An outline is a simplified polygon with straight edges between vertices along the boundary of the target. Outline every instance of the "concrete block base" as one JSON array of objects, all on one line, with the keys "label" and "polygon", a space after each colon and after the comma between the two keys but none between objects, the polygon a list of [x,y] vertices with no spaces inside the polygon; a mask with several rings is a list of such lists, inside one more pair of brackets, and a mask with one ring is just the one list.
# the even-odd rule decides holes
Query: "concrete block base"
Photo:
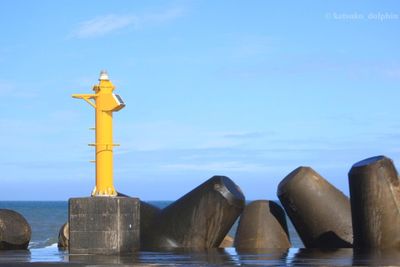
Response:
[{"label": "concrete block base", "polygon": [[140,245],[140,202],[138,198],[120,197],[87,197],[83,198],[73,198],[69,199],[69,250],[70,254],[122,254],[131,253],[139,249]]}]

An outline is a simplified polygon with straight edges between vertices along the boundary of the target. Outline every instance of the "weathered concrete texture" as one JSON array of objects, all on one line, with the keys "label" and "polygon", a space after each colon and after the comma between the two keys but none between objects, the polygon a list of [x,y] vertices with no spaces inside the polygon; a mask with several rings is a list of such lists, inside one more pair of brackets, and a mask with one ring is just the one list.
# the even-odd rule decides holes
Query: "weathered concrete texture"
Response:
[{"label": "weathered concrete texture", "polygon": [[[146,236],[146,232],[148,231],[151,225],[160,213],[161,209],[155,206],[144,201],[140,201],[140,230],[141,244],[143,239],[142,237]],[[128,195],[118,192],[117,191],[117,196],[128,197],[130,197]],[[143,246],[142,244],[141,247]]]},{"label": "weathered concrete texture", "polygon": [[308,248],[328,248],[351,247],[353,240],[350,203],[348,198],[340,191],[328,182],[310,167],[299,167],[284,178],[279,184],[277,194],[288,215],[296,229],[304,244]]},{"label": "weathered concrete texture", "polygon": [[[143,234],[151,223],[152,223],[154,219],[159,213],[161,209],[155,206],[144,201],[140,201],[140,236],[144,235]],[[119,192],[117,192],[117,196],[124,197],[131,197],[127,195]]]},{"label": "weathered concrete texture", "polygon": [[117,254],[130,253],[139,249],[140,241],[140,202],[138,198],[116,197],[88,197],[86,198],[73,198],[69,200],[69,235],[70,239],[69,244],[69,248],[70,254]]},{"label": "weathered concrete texture", "polygon": [[349,184],[351,200],[352,218],[354,233],[354,246],[357,248],[371,248],[394,249],[400,249],[400,233],[399,229],[400,223],[400,184],[397,171],[391,159],[384,156],[379,156],[366,159],[353,165],[349,173]]},{"label": "weathered concrete texture", "polygon": [[155,206],[141,200],[140,205],[140,229],[141,243],[141,247],[143,247],[143,237],[144,237],[149,234],[147,231],[151,231],[151,227],[150,227],[154,222],[157,217],[161,211],[161,209]]},{"label": "weathered concrete texture", "polygon": [[243,209],[245,198],[239,187],[231,180],[227,177],[223,176],[215,176],[210,179],[176,201],[162,210],[143,239],[143,249],[150,250],[180,248],[202,249],[218,247]]},{"label": "weathered concrete texture", "polygon": [[69,246],[69,223],[67,222],[68,223],[63,224],[59,231],[58,240],[58,247],[61,249],[67,249]]},{"label": "weathered concrete texture", "polygon": [[263,200],[260,200],[249,203],[245,208],[241,216],[235,238],[235,242],[234,246],[238,249],[246,249],[273,248],[281,248],[286,249],[291,247],[284,210],[279,205],[272,201]]},{"label": "weathered concrete texture", "polygon": [[24,217],[20,214],[12,210],[6,209],[0,209],[0,250],[19,249],[27,249],[29,242],[31,238],[31,228],[29,224]]}]

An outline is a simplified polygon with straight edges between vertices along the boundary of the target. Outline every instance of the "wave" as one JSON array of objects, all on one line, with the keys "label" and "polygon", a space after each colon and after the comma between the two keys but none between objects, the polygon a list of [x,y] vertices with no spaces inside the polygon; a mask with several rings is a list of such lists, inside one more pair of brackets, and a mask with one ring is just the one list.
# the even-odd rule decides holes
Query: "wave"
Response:
[{"label": "wave", "polygon": [[54,243],[50,245],[45,247],[46,248],[57,248],[58,247],[58,243]]},{"label": "wave", "polygon": [[56,242],[58,241],[57,238],[53,237],[38,241],[31,241],[29,244],[28,249],[46,248],[50,248],[57,247],[58,243]]}]

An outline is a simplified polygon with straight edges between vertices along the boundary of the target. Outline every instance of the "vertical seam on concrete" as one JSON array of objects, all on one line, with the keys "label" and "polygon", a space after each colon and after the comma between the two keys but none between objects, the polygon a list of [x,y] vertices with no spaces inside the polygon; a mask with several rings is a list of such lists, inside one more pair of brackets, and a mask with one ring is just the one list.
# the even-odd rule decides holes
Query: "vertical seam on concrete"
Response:
[{"label": "vertical seam on concrete", "polygon": [[71,220],[70,222],[71,214],[71,201],[69,198],[68,203],[68,222],[69,226],[68,233],[69,238],[68,243],[69,249],[71,249],[70,242],[71,244]]},{"label": "vertical seam on concrete", "polygon": [[392,183],[391,183],[385,179],[386,183],[390,186],[389,187],[391,194],[393,200],[397,209],[398,215],[400,212],[399,204],[398,202],[396,193],[394,191]]},{"label": "vertical seam on concrete", "polygon": [[117,251],[120,252],[120,246],[121,248],[120,239],[120,233],[121,229],[120,220],[120,199],[117,199],[117,226],[118,224],[117,233]]}]

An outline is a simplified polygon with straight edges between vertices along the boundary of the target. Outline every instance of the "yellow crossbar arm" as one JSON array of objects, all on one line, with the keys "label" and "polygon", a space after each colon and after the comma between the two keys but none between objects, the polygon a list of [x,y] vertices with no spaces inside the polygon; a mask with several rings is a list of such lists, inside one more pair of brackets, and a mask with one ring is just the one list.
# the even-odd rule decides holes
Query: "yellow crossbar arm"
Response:
[{"label": "yellow crossbar arm", "polygon": [[93,107],[96,108],[96,107],[95,103],[94,103],[88,99],[95,99],[97,95],[95,94],[73,94],[72,96],[73,98],[82,99],[88,103]]}]

